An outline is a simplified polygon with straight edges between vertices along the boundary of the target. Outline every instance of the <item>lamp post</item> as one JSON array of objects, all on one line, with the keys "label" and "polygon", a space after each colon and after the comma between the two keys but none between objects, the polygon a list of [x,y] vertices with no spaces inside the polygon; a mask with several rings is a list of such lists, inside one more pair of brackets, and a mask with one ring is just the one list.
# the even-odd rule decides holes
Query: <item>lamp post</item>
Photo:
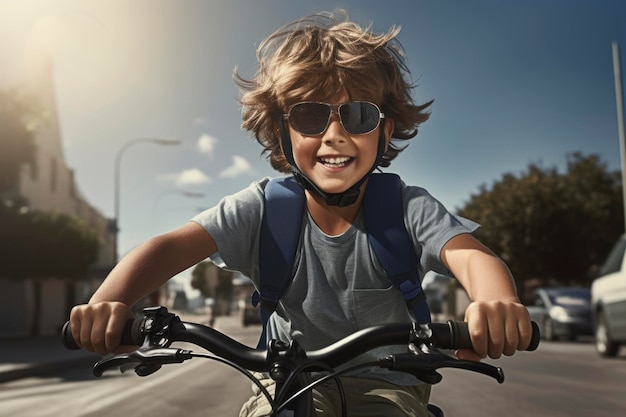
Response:
[{"label": "lamp post", "polygon": [[613,42],[612,46],[615,88],[618,130],[622,177],[623,199],[625,222],[626,225],[626,130],[624,118],[624,103],[622,87],[621,65],[620,61],[619,46],[617,42]]},{"label": "lamp post", "polygon": [[115,167],[114,171],[115,175],[114,182],[114,217],[113,221],[114,241],[114,263],[116,264],[118,260],[118,245],[120,210],[120,177],[121,159],[125,151],[132,146],[141,143],[150,143],[163,146],[171,146],[180,144],[181,140],[172,139],[150,138],[137,138],[128,141],[117,152],[115,160]]}]

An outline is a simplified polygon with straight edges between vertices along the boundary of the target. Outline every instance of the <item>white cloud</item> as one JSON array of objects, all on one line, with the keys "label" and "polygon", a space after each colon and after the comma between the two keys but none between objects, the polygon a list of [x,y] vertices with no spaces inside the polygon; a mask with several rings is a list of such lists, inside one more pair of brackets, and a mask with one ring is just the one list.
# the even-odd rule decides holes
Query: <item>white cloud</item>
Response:
[{"label": "white cloud", "polygon": [[202,134],[197,142],[197,146],[200,152],[204,154],[212,155],[218,140],[214,137],[207,134]]},{"label": "white cloud", "polygon": [[233,158],[233,164],[220,172],[219,177],[224,178],[234,178],[239,176],[245,173],[254,173],[250,164],[245,158],[241,156],[235,155]]},{"label": "white cloud", "polygon": [[176,185],[194,185],[211,183],[212,179],[203,172],[196,168],[184,170],[178,174],[175,174],[170,177]]}]

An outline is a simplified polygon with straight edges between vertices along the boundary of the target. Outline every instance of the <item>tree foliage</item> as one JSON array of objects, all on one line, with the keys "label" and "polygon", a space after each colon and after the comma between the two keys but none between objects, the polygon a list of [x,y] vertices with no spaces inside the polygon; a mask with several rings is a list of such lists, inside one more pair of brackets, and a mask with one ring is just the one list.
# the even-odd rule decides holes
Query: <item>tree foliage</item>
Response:
[{"label": "tree foliage", "polygon": [[[199,290],[205,298],[225,299],[229,299],[232,292],[233,286],[232,280],[233,276],[232,272],[219,268],[210,262],[201,262],[195,266],[192,272],[192,277],[191,284],[192,288]],[[208,278],[208,268],[215,268],[217,271],[217,278],[216,282],[211,282]]]},{"label": "tree foliage", "polygon": [[191,284],[192,288],[200,291],[203,297],[208,298],[212,298],[212,292],[209,281],[206,277],[206,273],[209,262],[201,262],[196,265],[192,271],[192,275]]},{"label": "tree foliage", "polygon": [[46,120],[47,114],[43,107],[34,99],[22,91],[15,89],[0,92],[0,257],[1,273],[6,276],[19,278],[24,277],[38,278],[57,277],[69,277],[78,278],[85,275],[90,267],[97,259],[99,247],[99,241],[96,233],[76,218],[55,212],[32,211],[28,209],[27,201],[16,193],[21,166],[25,164],[35,165],[36,146],[33,133],[38,124]]},{"label": "tree foliage", "polygon": [[90,266],[97,260],[99,245],[97,234],[76,218],[54,212],[29,211],[23,206],[0,204],[0,265],[2,265],[2,274],[10,277],[19,278],[29,277],[34,278],[63,277],[80,278],[85,276]]},{"label": "tree foliage", "polygon": [[501,257],[508,264],[519,284],[529,278],[548,279],[563,283],[587,284],[624,228],[621,177],[620,172],[609,172],[597,155],[584,156],[578,152],[567,156],[566,173],[561,173],[555,168],[544,168],[536,164],[530,164],[527,171],[518,176],[506,174],[489,188],[484,184],[479,190],[457,214],[482,224],[476,236]]},{"label": "tree foliage", "polygon": [[0,193],[10,190],[16,185],[21,166],[26,163],[34,163],[35,147],[33,132],[36,123],[43,119],[43,114],[36,104],[24,94],[16,90],[10,91],[0,91]]}]

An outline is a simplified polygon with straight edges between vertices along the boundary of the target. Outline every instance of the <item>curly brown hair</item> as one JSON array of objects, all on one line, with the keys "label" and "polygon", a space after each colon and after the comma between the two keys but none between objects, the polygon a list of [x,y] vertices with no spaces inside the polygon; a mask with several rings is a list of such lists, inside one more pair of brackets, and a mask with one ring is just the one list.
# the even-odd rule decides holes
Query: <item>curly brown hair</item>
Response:
[{"label": "curly brown hair", "polygon": [[429,113],[425,111],[433,101],[417,106],[410,95],[413,89],[403,47],[396,38],[401,28],[392,26],[387,33],[373,34],[370,26],[363,28],[349,20],[344,10],[311,15],[285,25],[265,39],[257,48],[258,70],[251,79],[243,78],[235,67],[233,77],[241,92],[239,100],[243,110],[241,127],[252,132],[256,139],[263,147],[273,168],[280,172],[290,172],[291,168],[281,150],[278,124],[289,106],[300,101],[329,99],[340,92],[346,92],[350,98],[364,99],[377,103],[388,119],[392,119],[395,124],[392,139],[380,165],[386,167],[407,146],[402,143],[416,136],[418,126],[429,118]]}]

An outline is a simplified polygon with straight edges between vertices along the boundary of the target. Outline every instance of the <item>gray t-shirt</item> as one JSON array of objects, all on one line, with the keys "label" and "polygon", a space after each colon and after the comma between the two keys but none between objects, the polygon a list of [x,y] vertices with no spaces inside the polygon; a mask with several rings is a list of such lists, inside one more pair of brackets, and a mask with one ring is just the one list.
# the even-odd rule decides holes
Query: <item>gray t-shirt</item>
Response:
[{"label": "gray t-shirt", "polygon": [[[308,213],[304,217],[300,234],[301,238],[294,266],[294,279],[268,323],[268,337],[288,341],[295,339],[307,350],[319,349],[366,327],[386,323],[409,322],[410,316],[401,293],[386,276],[368,242],[362,210],[353,225],[340,236],[328,236],[319,229]],[[264,203],[264,189],[268,181],[266,178],[233,195],[225,197],[214,207],[191,219],[203,226],[216,242],[219,252],[211,258],[219,265],[238,271],[251,278],[256,287],[259,283],[259,240]],[[403,186],[403,195],[405,222],[415,247],[421,249],[419,270],[421,279],[428,270],[448,274],[440,259],[440,252],[447,241],[458,234],[470,233],[476,229],[476,224],[454,216],[422,188],[411,186]],[[412,376],[402,373],[368,369],[358,374],[370,377],[379,377],[403,385],[419,383]],[[406,346],[396,348],[381,348],[359,357],[356,361],[366,361],[381,357],[391,352],[406,351]]]}]

